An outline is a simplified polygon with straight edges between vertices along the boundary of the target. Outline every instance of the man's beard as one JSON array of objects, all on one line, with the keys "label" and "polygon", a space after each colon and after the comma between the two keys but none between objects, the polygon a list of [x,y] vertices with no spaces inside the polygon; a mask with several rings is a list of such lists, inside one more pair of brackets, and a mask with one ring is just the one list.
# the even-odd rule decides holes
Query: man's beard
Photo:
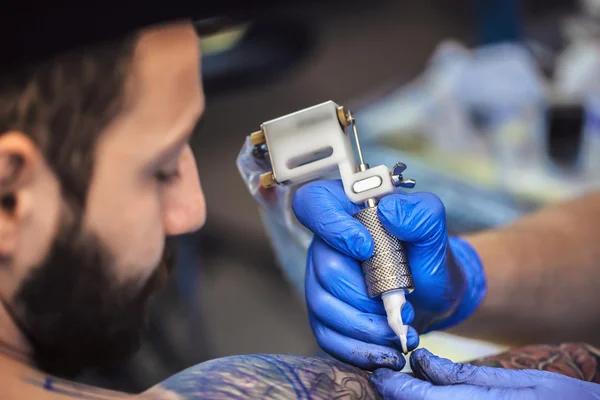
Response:
[{"label": "man's beard", "polygon": [[35,268],[19,289],[10,307],[14,318],[28,340],[33,350],[32,359],[41,370],[54,375],[71,378],[85,368],[110,365],[126,358],[138,350],[141,340],[141,329],[144,324],[151,295],[164,284],[167,273],[175,265],[175,249],[172,241],[166,240],[162,260],[145,282],[135,278],[123,283],[117,283],[114,259],[110,252],[94,235],[84,232],[81,227],[81,217],[72,223],[64,222],[44,262]]}]

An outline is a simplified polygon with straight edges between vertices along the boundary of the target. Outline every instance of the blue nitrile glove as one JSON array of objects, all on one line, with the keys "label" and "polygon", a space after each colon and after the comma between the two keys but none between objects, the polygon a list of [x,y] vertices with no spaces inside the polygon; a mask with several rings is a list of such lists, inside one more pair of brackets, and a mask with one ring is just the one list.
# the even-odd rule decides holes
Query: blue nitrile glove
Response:
[{"label": "blue nitrile glove", "polygon": [[[322,349],[338,359],[364,369],[371,370],[382,367],[401,370],[407,362],[402,354],[400,340],[388,325],[386,313],[381,299],[372,299],[368,297],[360,266],[358,261],[335,250],[320,239],[315,238],[309,250],[306,275],[306,296],[311,326],[317,340]],[[409,328],[407,339],[407,347],[412,351],[418,344],[418,335],[414,329]],[[403,320],[409,325],[415,316],[411,306],[407,304],[403,307],[402,314]],[[327,265],[327,268],[319,268],[318,265]]]},{"label": "blue nitrile glove", "polygon": [[[312,327],[320,347],[337,357],[364,368],[373,364],[363,352],[355,352],[351,359],[346,355],[351,346],[340,349],[342,339],[380,345],[388,343],[393,334],[387,326],[384,309],[380,299],[369,299],[358,260],[367,260],[373,252],[373,240],[367,229],[351,216],[362,208],[349,201],[344,192],[341,180],[313,182],[300,188],[294,198],[293,207],[299,221],[316,234],[307,259],[306,294]],[[445,210],[439,198],[427,193],[389,195],[379,202],[379,217],[386,228],[404,242],[414,278],[415,288],[403,310],[403,320],[410,322],[414,313],[413,326],[421,333],[454,325],[468,317],[479,305],[485,294],[486,288],[480,260],[470,245],[460,238],[448,238],[445,221]],[[377,316],[371,331],[351,327],[354,318],[368,319]],[[409,346],[417,343],[409,330]]]},{"label": "blue nitrile glove", "polygon": [[407,400],[442,399],[522,400],[547,399],[576,399],[581,400],[600,399],[600,385],[545,371],[533,370],[511,370],[488,367],[478,367],[466,364],[454,363],[448,360],[435,356],[425,349],[419,349],[411,354],[411,366],[416,377],[386,369],[376,370],[371,376],[370,380],[383,399],[403,399]]}]

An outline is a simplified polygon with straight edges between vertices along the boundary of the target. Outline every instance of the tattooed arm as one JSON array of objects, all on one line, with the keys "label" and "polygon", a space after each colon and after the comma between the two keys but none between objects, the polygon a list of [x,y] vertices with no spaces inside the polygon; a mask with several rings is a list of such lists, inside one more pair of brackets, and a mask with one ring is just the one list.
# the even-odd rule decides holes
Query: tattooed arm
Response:
[{"label": "tattooed arm", "polygon": [[183,400],[206,399],[319,399],[377,399],[376,395],[368,381],[368,376],[366,372],[334,360],[310,357],[300,357],[285,355],[247,355],[222,358],[202,363],[181,372],[139,395],[115,392],[50,376],[24,363],[4,357],[0,354],[0,396],[1,400],[24,399],[49,400]]},{"label": "tattooed arm", "polygon": [[[38,373],[34,374],[28,373],[21,376],[20,383],[12,395],[6,393],[7,385],[3,385],[2,398],[12,399],[31,398],[49,400],[83,399],[88,400],[178,400],[215,399],[377,399],[376,395],[368,381],[366,372],[333,360],[282,355],[248,355],[224,358],[202,363],[177,374],[139,396],[135,396],[108,391],[50,377]],[[514,369],[537,369],[558,373],[584,381],[600,383],[600,351],[586,344],[568,343],[554,346],[528,346],[471,362],[475,365]]]},{"label": "tattooed arm", "polygon": [[[214,399],[342,399],[374,399],[378,398],[368,381],[368,376],[366,372],[337,361],[318,358],[301,357],[282,355],[249,355],[224,358],[203,363],[182,372],[168,379],[144,395],[149,395],[155,392],[155,396],[147,399],[143,396],[143,400],[160,400],[180,399],[191,400],[203,398]],[[566,343],[552,346],[547,345],[527,346],[471,362],[475,365],[484,365],[509,369],[535,369],[553,372],[590,382],[600,383],[600,350],[582,343]]]},{"label": "tattooed arm", "polygon": [[173,376],[142,395],[145,400],[165,396],[165,390],[173,394],[177,394],[182,399],[190,400],[203,398],[216,399],[320,399],[373,399],[377,398],[368,381],[368,376],[366,372],[337,361],[319,358],[290,356],[286,355],[246,355],[223,358],[199,364]]},{"label": "tattooed arm", "polygon": [[478,366],[485,366],[516,370],[541,370],[555,373],[581,380],[600,384],[600,350],[584,343],[563,343],[555,345],[535,345],[509,350],[503,353],[476,360],[469,363]]}]

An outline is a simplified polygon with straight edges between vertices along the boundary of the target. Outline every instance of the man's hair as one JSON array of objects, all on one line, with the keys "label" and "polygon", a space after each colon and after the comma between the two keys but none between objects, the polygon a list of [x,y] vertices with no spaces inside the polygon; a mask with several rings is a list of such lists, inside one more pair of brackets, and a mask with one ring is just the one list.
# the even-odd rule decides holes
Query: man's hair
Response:
[{"label": "man's hair", "polygon": [[72,205],[83,209],[93,168],[94,150],[99,135],[119,113],[124,105],[126,82],[130,72],[137,35],[133,34],[126,37],[61,54],[41,64],[26,66],[16,71],[0,76],[0,135],[9,131],[19,131],[29,136],[39,148],[46,161],[59,178],[63,194]]}]

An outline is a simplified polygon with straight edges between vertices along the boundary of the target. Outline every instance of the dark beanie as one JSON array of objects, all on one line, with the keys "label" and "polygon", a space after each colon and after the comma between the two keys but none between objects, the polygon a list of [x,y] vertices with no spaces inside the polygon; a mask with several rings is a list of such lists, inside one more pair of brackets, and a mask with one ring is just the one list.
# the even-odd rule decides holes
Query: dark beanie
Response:
[{"label": "dark beanie", "polygon": [[269,0],[117,0],[92,1],[58,0],[43,1],[17,0],[6,0],[0,7],[0,73],[18,68],[24,65],[43,61],[57,54],[103,41],[117,38],[142,28],[184,19],[197,21],[201,25],[217,27],[221,24],[247,18],[272,6],[276,2]]}]

